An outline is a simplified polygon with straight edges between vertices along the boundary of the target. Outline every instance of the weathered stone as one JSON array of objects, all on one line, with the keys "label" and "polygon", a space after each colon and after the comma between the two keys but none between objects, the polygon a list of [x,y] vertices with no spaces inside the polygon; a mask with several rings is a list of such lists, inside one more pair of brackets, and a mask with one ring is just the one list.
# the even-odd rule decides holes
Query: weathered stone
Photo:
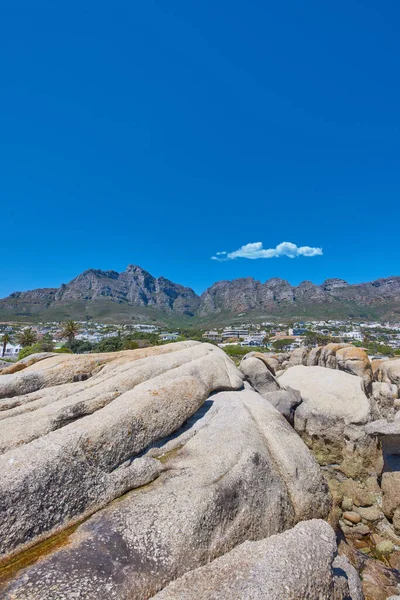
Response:
[{"label": "weathered stone", "polygon": [[393,517],[393,521],[392,519],[394,529],[397,534],[400,534],[400,507],[398,507],[394,510]]},{"label": "weathered stone", "polygon": [[310,600],[327,600],[331,598],[342,599],[351,597],[355,600],[362,600],[361,585],[357,574],[345,558],[335,559],[336,545],[333,531],[327,524],[320,521],[302,522],[291,530],[258,542],[247,542],[207,565],[190,572],[170,584],[162,591],[154,596],[154,600],[247,600],[282,600],[306,598]]},{"label": "weathered stone", "polygon": [[387,422],[386,420],[379,420],[368,424],[364,429],[369,435],[377,437],[382,442],[383,466],[381,481],[381,486],[383,497],[383,501],[382,505],[383,511],[388,518],[392,519],[397,508],[400,508],[400,421]]},{"label": "weathered stone", "polygon": [[343,494],[348,497],[352,498],[353,504],[357,507],[366,507],[371,506],[375,503],[376,499],[376,495],[369,490],[364,483],[354,481],[350,479],[347,479],[340,484],[340,489]]},{"label": "weathered stone", "polygon": [[372,382],[372,395],[375,401],[378,416],[381,418],[385,418],[392,417],[396,410],[396,400],[398,396],[398,391],[396,385],[383,382]]},{"label": "weathered stone", "polygon": [[346,496],[344,496],[342,500],[341,506],[343,511],[351,511],[353,507],[353,503],[352,499]]},{"label": "weathered stone", "polygon": [[273,375],[276,375],[276,371],[280,369],[280,362],[279,358],[275,355],[262,352],[253,351],[247,354],[244,358],[249,357],[257,358],[260,360],[266,365]]},{"label": "weathered stone", "polygon": [[282,389],[275,391],[268,392],[263,394],[263,397],[271,403],[287,420],[293,426],[295,411],[302,401],[300,393],[296,390],[294,390],[288,386],[287,389]]},{"label": "weathered stone", "polygon": [[45,388],[76,381],[77,376],[83,374],[90,375],[109,362],[114,366],[119,363],[130,362],[147,357],[171,353],[177,350],[198,345],[198,342],[190,341],[167,345],[135,350],[131,350],[115,353],[89,354],[85,355],[61,354],[56,354],[31,364],[29,360],[31,356],[26,358],[28,366],[23,371],[12,374],[0,374],[0,398],[11,398],[15,396],[27,394]]},{"label": "weathered stone", "polygon": [[388,361],[382,361],[377,370],[375,377],[378,381],[385,382],[389,384],[395,384],[399,390],[400,388],[400,359],[396,358],[397,359],[386,360]]},{"label": "weathered stone", "polygon": [[364,383],[365,389],[368,395],[372,392],[372,383],[373,377],[372,368],[367,353],[362,349],[351,346],[338,349],[336,353],[337,368],[348,373],[361,377]]},{"label": "weathered stone", "polygon": [[[347,579],[347,583],[349,588],[349,597],[352,600],[364,600],[364,595],[362,590],[362,586],[359,575],[356,569],[351,564],[349,560],[344,556],[337,556],[333,562],[333,566],[335,570],[338,577]],[[343,572],[346,575],[343,578]],[[340,594],[339,597],[340,600]]]},{"label": "weathered stone", "polygon": [[350,347],[352,346],[350,344],[340,343],[330,343],[323,347],[322,348],[318,363],[319,366],[333,369],[337,369],[337,364],[336,355],[337,351],[343,348]]},{"label": "weathered stone", "polygon": [[288,365],[288,367],[290,367],[298,365],[306,365],[307,362],[308,350],[306,347],[302,346],[302,347],[297,348],[291,352],[290,359]]},{"label": "weathered stone", "polygon": [[303,401],[295,412],[294,426],[322,465],[337,464],[347,476],[354,477],[366,476],[369,472],[374,470],[377,451],[377,442],[368,437],[359,425],[368,422],[371,418],[370,402],[365,394],[361,378],[336,370],[319,367],[296,366],[287,370],[279,379],[281,385],[299,390]]},{"label": "weathered stone", "polygon": [[370,559],[366,559],[362,569],[362,582],[363,590],[366,600],[386,600],[392,595],[397,593],[400,580],[399,573],[393,569],[389,568],[379,561]]},{"label": "weathered stone", "polygon": [[[150,357],[117,367],[117,373],[111,388],[103,389],[105,377],[115,373],[115,369],[98,373],[106,401],[100,403],[95,376],[84,382],[62,387],[62,399],[28,413],[3,420],[0,432],[4,454],[0,458],[0,492],[2,499],[4,516],[0,524],[0,549],[5,553],[88,512],[92,512],[129,490],[154,479],[160,472],[160,464],[138,467],[136,462],[125,467],[124,462],[141,452],[150,444],[174,431],[202,405],[211,392],[221,389],[239,389],[242,384],[240,373],[221,350],[209,344],[196,344],[185,347],[179,346],[160,356]],[[90,409],[86,409],[85,398],[89,403]],[[53,394],[58,397],[56,387]]]},{"label": "weathered stone", "polygon": [[239,367],[245,378],[252,386],[258,392],[263,395],[269,392],[279,390],[280,386],[273,375],[270,370],[263,361],[252,356],[248,357],[247,354],[242,360]]},{"label": "weathered stone", "polygon": [[361,517],[357,512],[351,511],[347,511],[343,513],[343,519],[344,519],[351,522],[352,524],[356,524],[360,522],[361,521]]},{"label": "weathered stone", "polygon": [[314,347],[309,351],[306,362],[306,366],[318,366],[319,360],[321,353],[323,347]]},{"label": "weathered stone", "polygon": [[377,506],[371,506],[369,507],[356,507],[355,506],[354,511],[359,514],[362,519],[373,522],[383,518],[383,513],[379,510]]},{"label": "weathered stone", "polygon": [[389,540],[385,540],[381,542],[376,546],[376,551],[381,554],[390,554],[394,549],[394,544]]},{"label": "weathered stone", "polygon": [[[154,594],[172,580],[230,550],[247,539],[257,540],[293,527],[298,521],[327,516],[331,506],[327,487],[317,464],[301,440],[278,412],[256,392],[246,391],[215,393],[178,434],[158,443],[141,457],[133,460],[151,459],[162,463],[163,472],[153,483],[129,493],[88,519],[70,536],[69,543],[25,570],[12,581],[3,593],[4,600],[42,600],[46,598],[80,598],[102,600],[110,598],[144,600]],[[36,503],[32,493],[27,502]]]}]

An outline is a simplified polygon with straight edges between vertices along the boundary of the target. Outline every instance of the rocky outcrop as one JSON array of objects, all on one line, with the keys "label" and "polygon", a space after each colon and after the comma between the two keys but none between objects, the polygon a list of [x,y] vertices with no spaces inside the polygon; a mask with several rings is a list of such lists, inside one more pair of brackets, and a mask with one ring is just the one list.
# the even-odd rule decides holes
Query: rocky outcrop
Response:
[{"label": "rocky outcrop", "polygon": [[308,362],[307,361],[308,352],[306,347],[299,347],[301,348],[297,348],[291,353],[290,358],[288,363],[288,367],[299,365],[304,365]]},{"label": "rocky outcrop", "polygon": [[363,382],[361,378],[341,371],[319,367],[307,367],[299,365],[288,369],[278,380],[281,385],[292,387],[300,392],[302,401],[295,413],[294,426],[321,463],[327,465],[334,463],[338,464],[343,472],[355,477],[373,468],[376,457],[376,446],[360,427],[372,419],[371,404],[364,391]]},{"label": "rocky outcrop", "polygon": [[247,382],[269,402],[287,419],[289,423],[293,424],[295,410],[301,402],[301,396],[299,392],[289,387],[287,388],[282,387],[272,372],[268,359],[263,357],[262,353],[249,353],[243,357],[239,367],[244,376],[245,381]]},{"label": "rocky outcrop", "polygon": [[364,349],[353,347],[346,347],[339,349],[336,353],[337,368],[348,373],[361,377],[364,383],[367,394],[371,394],[373,377],[372,368],[367,354]]},{"label": "rocky outcrop", "polygon": [[280,386],[276,379],[266,364],[263,359],[250,354],[245,356],[240,363],[240,369],[246,379],[256,391],[263,395],[269,392],[279,390]]},{"label": "rocky outcrop", "polygon": [[377,368],[375,375],[375,379],[380,382],[383,382],[396,385],[399,391],[399,397],[400,395],[400,358],[390,360],[382,361]]},{"label": "rocky outcrop", "polygon": [[[315,520],[301,523],[289,531],[257,542],[246,542],[207,565],[190,572],[168,586],[161,592],[154,596],[154,600],[247,600],[283,600],[307,598],[309,600],[319,600],[342,599],[363,600],[361,585],[356,571],[345,558],[335,558],[337,550],[335,536],[332,529],[325,522]],[[292,577],[292,573],[298,573],[297,577]]]},{"label": "rocky outcrop", "polygon": [[[332,500],[318,465],[303,442],[276,409],[257,392],[243,388],[243,375],[220,349],[212,345],[186,342],[148,349],[128,351],[111,355],[59,356],[46,358],[15,374],[3,376],[0,439],[0,494],[3,518],[0,523],[1,553],[11,575],[22,555],[25,569],[15,572],[3,589],[1,598],[24,600],[81,597],[87,599],[148,599],[174,579],[221,556],[247,540],[260,540],[293,527],[301,521],[328,516]],[[37,387],[31,392],[30,377],[36,373]],[[31,545],[43,542],[44,555]]]},{"label": "rocky outcrop", "polygon": [[396,533],[400,535],[400,420],[396,420],[392,422],[385,420],[379,420],[366,425],[366,431],[369,435],[377,437],[380,441],[382,445],[383,465],[381,480],[381,486],[383,498],[382,507],[386,517],[392,521]]},{"label": "rocky outcrop", "polygon": [[345,343],[330,343],[325,346],[310,348],[303,347],[297,348],[291,352],[288,367],[297,365],[318,366],[334,369],[338,369],[362,378],[367,395],[371,395],[372,391],[372,383],[374,379],[374,375],[371,363],[365,350],[353,346]]}]

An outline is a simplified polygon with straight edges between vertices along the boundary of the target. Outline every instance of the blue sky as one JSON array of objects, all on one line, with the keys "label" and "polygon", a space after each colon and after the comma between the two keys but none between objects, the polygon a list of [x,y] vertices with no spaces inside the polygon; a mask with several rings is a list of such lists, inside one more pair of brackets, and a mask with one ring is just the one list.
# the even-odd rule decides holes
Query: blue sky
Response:
[{"label": "blue sky", "polygon": [[[216,280],[250,276],[263,280],[277,276],[296,284],[307,278],[319,283],[330,276],[357,282],[399,274],[400,158],[399,2],[286,0],[280,2],[219,0],[154,2],[21,2],[0,2],[0,48],[2,59],[0,86],[0,218],[3,234],[3,250],[0,265],[0,297],[17,290],[60,285],[89,267],[124,270],[129,262],[201,291]],[[275,250],[283,241],[323,252],[290,252]],[[271,250],[270,257],[249,257],[248,244],[257,244],[249,250]]]}]

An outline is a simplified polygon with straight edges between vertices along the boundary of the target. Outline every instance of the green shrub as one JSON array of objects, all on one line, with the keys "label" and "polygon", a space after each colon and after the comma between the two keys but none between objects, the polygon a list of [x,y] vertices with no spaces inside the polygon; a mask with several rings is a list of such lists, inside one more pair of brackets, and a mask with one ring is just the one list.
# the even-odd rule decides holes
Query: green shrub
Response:
[{"label": "green shrub", "polygon": [[18,356],[18,360],[21,360],[32,354],[38,353],[42,352],[41,346],[39,343],[33,344],[35,345],[25,347],[20,350]]},{"label": "green shrub", "polygon": [[73,354],[73,352],[70,348],[64,347],[62,347],[52,350],[56,353],[66,353]]},{"label": "green shrub", "polygon": [[122,344],[122,349],[125,350],[135,349],[139,348],[139,343],[136,341],[125,339]]}]

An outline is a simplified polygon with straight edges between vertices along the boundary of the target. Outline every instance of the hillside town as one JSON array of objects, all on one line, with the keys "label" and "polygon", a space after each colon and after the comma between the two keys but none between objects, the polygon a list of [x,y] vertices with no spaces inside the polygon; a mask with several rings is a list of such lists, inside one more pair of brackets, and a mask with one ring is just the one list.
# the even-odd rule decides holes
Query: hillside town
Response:
[{"label": "hillside town", "polygon": [[[204,330],[200,329],[168,328],[151,324],[108,324],[79,321],[75,322],[75,331],[63,335],[63,323],[55,322],[32,324],[0,323],[0,357],[3,361],[20,359],[27,346],[38,351],[61,351],[70,349],[73,353],[89,353],[97,351],[111,351],[121,349],[117,342],[114,349],[114,340],[129,340],[133,348],[150,346],[191,339],[210,342],[234,354],[236,349],[256,349],[264,351],[290,351],[303,346],[318,346],[328,342],[349,343],[366,349],[370,356],[385,356],[400,355],[400,323],[358,322],[351,320],[333,320],[317,321],[309,320],[302,322],[286,323],[282,322],[244,323],[240,325],[233,325]],[[27,331],[31,336],[28,344],[24,342],[24,335]]]}]

